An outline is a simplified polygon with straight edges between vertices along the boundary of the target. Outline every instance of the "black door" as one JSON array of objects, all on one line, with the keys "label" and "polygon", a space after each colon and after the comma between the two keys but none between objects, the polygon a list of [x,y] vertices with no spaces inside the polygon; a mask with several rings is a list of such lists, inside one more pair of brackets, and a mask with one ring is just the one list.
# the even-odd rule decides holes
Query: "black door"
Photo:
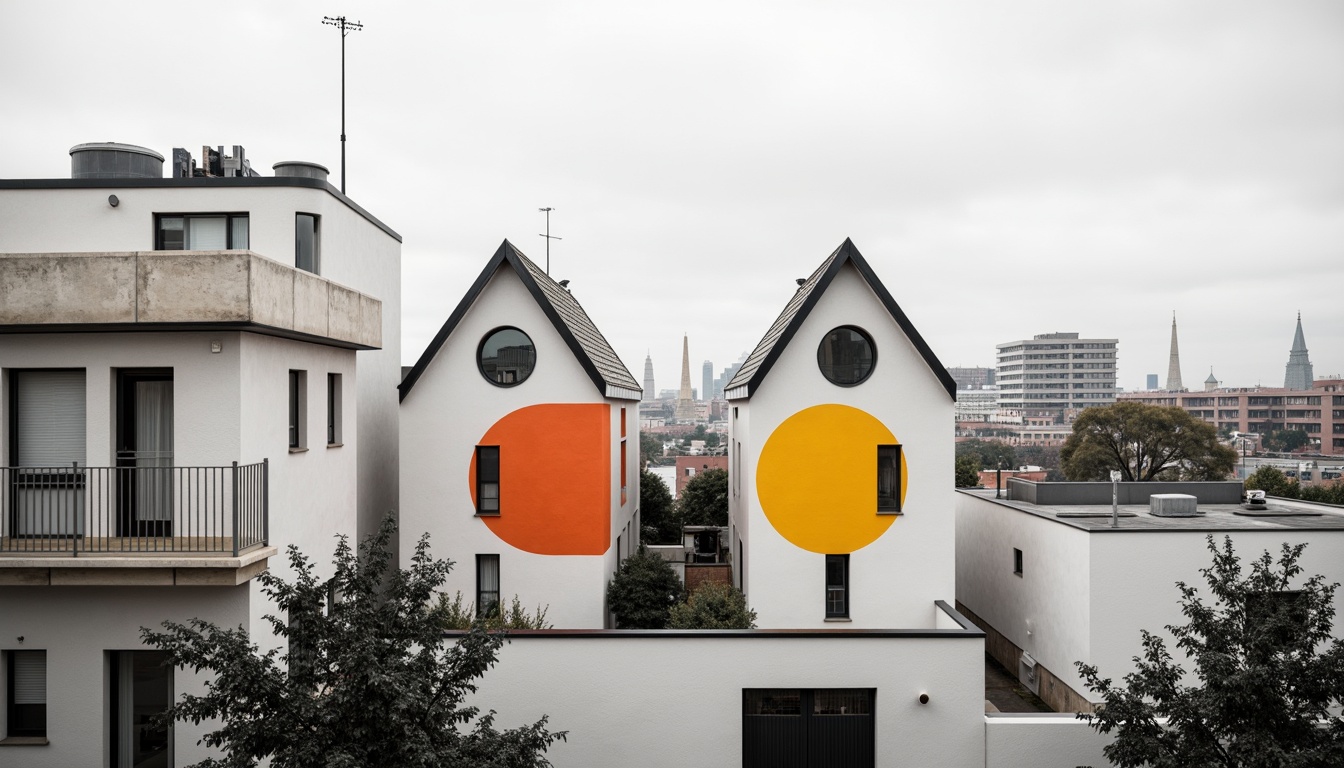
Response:
[{"label": "black door", "polygon": [[171,368],[145,370],[121,370],[118,376],[117,400],[118,536],[171,536],[173,512],[173,379]]},{"label": "black door", "polygon": [[743,745],[743,768],[872,768],[875,764],[875,735],[873,713],[876,689],[745,689],[744,694]]}]

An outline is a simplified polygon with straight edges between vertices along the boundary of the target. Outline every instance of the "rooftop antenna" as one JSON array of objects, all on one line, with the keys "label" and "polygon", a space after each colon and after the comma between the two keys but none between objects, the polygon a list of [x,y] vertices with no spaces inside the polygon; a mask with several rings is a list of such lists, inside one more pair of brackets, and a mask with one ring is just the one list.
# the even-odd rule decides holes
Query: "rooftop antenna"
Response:
[{"label": "rooftop antenna", "polygon": [[349,22],[345,16],[332,17],[324,16],[321,24],[334,26],[340,30],[341,34],[341,133],[340,137],[341,145],[341,193],[346,194],[346,142],[345,119],[345,37],[352,31],[362,31],[362,24],[358,22]]},{"label": "rooftop antenna", "polygon": [[549,275],[549,249],[551,239],[560,240],[564,238],[549,235],[549,213],[555,208],[549,207],[544,207],[537,210],[546,214],[546,232],[538,235],[546,239],[546,274]]}]

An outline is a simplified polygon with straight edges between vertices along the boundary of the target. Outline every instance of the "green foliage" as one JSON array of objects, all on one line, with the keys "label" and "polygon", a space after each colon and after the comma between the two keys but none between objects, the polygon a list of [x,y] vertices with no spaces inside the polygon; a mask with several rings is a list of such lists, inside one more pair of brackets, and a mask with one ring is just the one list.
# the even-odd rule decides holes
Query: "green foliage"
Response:
[{"label": "green foliage", "polygon": [[1041,467],[1047,470],[1053,469],[1057,470],[1061,467],[1060,448],[1053,446],[1020,446],[1015,449],[1018,465],[1032,465]]},{"label": "green foliage", "polygon": [[666,484],[660,476],[645,469],[641,474],[640,485],[640,506],[641,542],[647,544],[671,544],[680,542],[681,530],[672,495]]},{"label": "green foliage", "polygon": [[1185,685],[1185,669],[1177,664],[1162,638],[1142,630],[1143,655],[1134,657],[1136,670],[1126,675],[1121,687],[1099,677],[1096,667],[1076,663],[1088,688],[1104,698],[1104,708],[1097,713],[1078,715],[1102,734],[1116,733],[1114,742],[1103,749],[1106,756],[1118,768],[1208,766],[1344,766],[1344,720],[1330,715],[1344,702],[1344,641],[1332,639],[1333,597],[1338,584],[1326,584],[1319,574],[1300,581],[1300,556],[1306,545],[1283,545],[1277,563],[1268,551],[1253,561],[1246,577],[1228,536],[1220,549],[1210,534],[1207,545],[1213,556],[1213,566],[1201,570],[1213,602],[1206,602],[1197,589],[1178,582],[1186,625],[1165,627],[1194,666],[1197,684]]},{"label": "green foliage", "polygon": [[1301,486],[1298,491],[1300,500],[1306,501],[1338,505],[1344,505],[1344,481],[1338,481],[1328,484]]},{"label": "green foliage", "polygon": [[955,487],[960,488],[969,488],[978,487],[980,483],[979,474],[981,467],[979,458],[974,453],[956,457],[955,464]]},{"label": "green foliage", "polygon": [[1309,436],[1304,430],[1285,429],[1272,431],[1261,438],[1261,446],[1264,450],[1276,452],[1290,452],[1307,445],[1311,441]]},{"label": "green foliage", "polygon": [[1263,465],[1245,479],[1244,485],[1245,489],[1255,489],[1264,490],[1268,495],[1286,498],[1299,498],[1299,487],[1297,482],[1286,477],[1281,470],[1271,465]]},{"label": "green foliage", "polygon": [[755,629],[756,612],[748,607],[745,596],[741,591],[729,584],[711,582],[702,585],[683,602],[672,606],[667,627],[671,629]]},{"label": "green foliage", "polygon": [[640,467],[643,468],[648,466],[651,462],[656,463],[663,458],[663,444],[661,438],[656,435],[640,432],[639,436],[640,446]]},{"label": "green foliage", "polygon": [[682,526],[728,526],[729,496],[729,479],[727,471],[722,469],[710,469],[698,473],[684,486],[677,502],[680,521]]},{"label": "green foliage", "polygon": [[452,599],[445,593],[440,593],[438,600],[440,608],[444,613],[444,630],[469,630],[478,624],[488,631],[515,630],[533,630],[549,629],[553,626],[546,620],[547,607],[539,605],[534,613],[529,613],[517,595],[513,596],[510,607],[502,611],[493,611],[482,617],[477,616],[474,604],[465,602],[463,595],[459,590]]},{"label": "green foliage", "polygon": [[1123,401],[1113,405],[1085,409],[1074,422],[1072,433],[1061,450],[1062,467],[1068,479],[1078,481],[1108,480],[1110,470],[1121,470],[1124,481],[1149,481],[1161,479],[1204,480],[1223,480],[1235,467],[1238,457],[1236,452],[1218,442],[1215,427],[1176,407],[1153,406],[1131,401]]},{"label": "green foliage", "polygon": [[[477,681],[494,662],[505,637],[477,626],[454,640],[444,636],[445,607],[433,599],[452,563],[430,557],[427,536],[420,539],[408,570],[389,569],[389,546],[396,528],[390,516],[354,553],[345,537],[339,539],[334,558],[335,576],[320,581],[308,559],[293,546],[287,551],[295,580],[286,581],[266,570],[257,579],[280,613],[265,617],[275,635],[292,650],[261,652],[242,628],[224,629],[196,618],[184,625],[165,621],[163,633],[141,628],[144,642],[166,652],[172,666],[213,673],[214,680],[203,695],[185,694],[161,719],[220,724],[201,741],[225,755],[196,763],[197,768],[248,768],[264,761],[277,768],[351,768],[375,765],[414,766],[464,765],[515,768],[550,765],[543,756],[547,748],[567,734],[546,729],[547,718],[513,730],[495,730],[493,712],[481,713],[463,701],[477,690]],[[339,596],[328,608],[328,595]]]},{"label": "green foliage", "polygon": [[1002,466],[1003,469],[1015,469],[1018,465],[1014,448],[1005,442],[998,440],[984,440],[975,438],[955,443],[955,454],[958,458],[970,455],[976,456],[979,460],[981,468],[992,469]]},{"label": "green foliage", "polygon": [[608,607],[615,615],[618,629],[662,629],[666,627],[671,607],[678,601],[682,590],[681,583],[671,565],[657,555],[649,552],[642,545],[638,552],[625,560],[607,586]]}]

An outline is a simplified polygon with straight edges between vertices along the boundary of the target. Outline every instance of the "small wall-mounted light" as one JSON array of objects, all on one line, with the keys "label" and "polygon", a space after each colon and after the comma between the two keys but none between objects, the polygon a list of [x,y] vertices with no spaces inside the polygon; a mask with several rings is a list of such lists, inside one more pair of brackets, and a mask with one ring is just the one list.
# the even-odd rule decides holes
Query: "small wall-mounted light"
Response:
[{"label": "small wall-mounted light", "polygon": [[222,352],[222,341],[218,340],[210,340],[210,349],[211,353],[217,354]]},{"label": "small wall-mounted light", "polygon": [[921,693],[919,697],[919,703],[923,704],[927,704],[930,698],[927,693]]},{"label": "small wall-mounted light", "polygon": [[114,208],[119,205],[119,198],[114,194],[108,196],[108,201],[109,205]]},{"label": "small wall-mounted light", "polygon": [[25,637],[23,636],[19,636],[18,635],[17,640],[19,643],[23,643],[25,639]]}]

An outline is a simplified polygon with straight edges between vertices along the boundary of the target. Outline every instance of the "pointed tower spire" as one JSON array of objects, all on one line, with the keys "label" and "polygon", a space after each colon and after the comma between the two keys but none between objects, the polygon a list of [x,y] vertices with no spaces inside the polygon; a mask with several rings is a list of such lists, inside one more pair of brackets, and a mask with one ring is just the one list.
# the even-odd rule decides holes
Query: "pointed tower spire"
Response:
[{"label": "pointed tower spire", "polygon": [[651,353],[646,353],[646,359],[644,367],[643,384],[643,402],[651,402],[656,400],[657,394],[655,387],[653,367],[651,357]]},{"label": "pointed tower spire", "polygon": [[1175,312],[1173,310],[1169,363],[1169,367],[1167,375],[1165,390],[1170,391],[1182,391],[1184,388],[1181,377]]},{"label": "pointed tower spire", "polygon": [[1299,311],[1292,347],[1286,369],[1284,388],[1292,390],[1306,390],[1311,388],[1314,382],[1314,374],[1312,365],[1309,359],[1301,322],[1301,316]]},{"label": "pointed tower spire", "polygon": [[680,389],[675,417],[678,422],[687,423],[695,421],[696,417],[694,402],[692,397],[688,345],[688,337],[683,335],[683,354]]}]

